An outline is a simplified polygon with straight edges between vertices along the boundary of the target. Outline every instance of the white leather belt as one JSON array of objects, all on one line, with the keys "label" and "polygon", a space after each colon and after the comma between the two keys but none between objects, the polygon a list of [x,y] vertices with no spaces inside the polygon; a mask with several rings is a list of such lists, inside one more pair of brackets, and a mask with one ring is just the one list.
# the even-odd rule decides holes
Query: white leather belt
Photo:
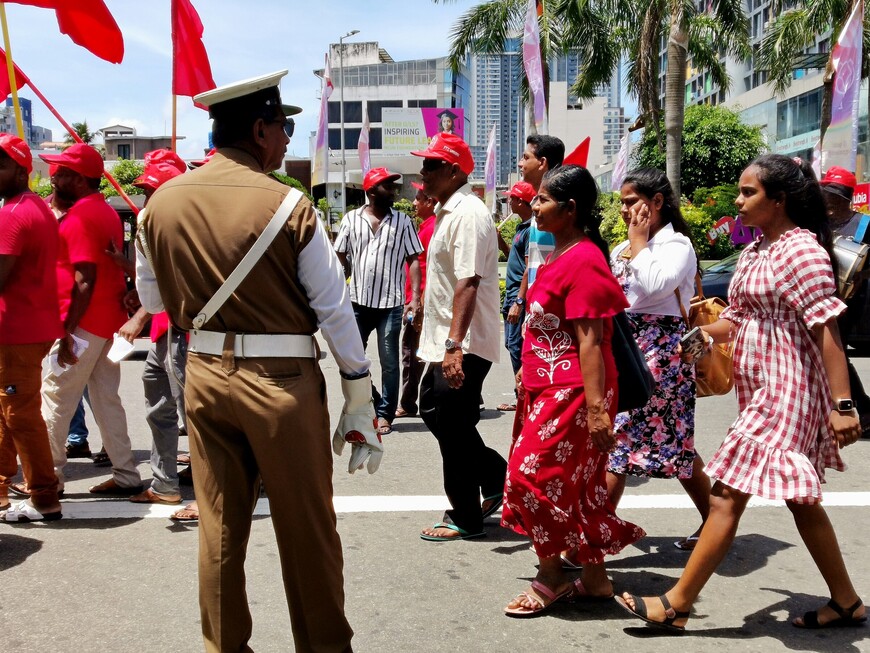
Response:
[{"label": "white leather belt", "polygon": [[[318,358],[318,353],[313,336],[292,334],[236,334],[234,338],[234,356],[238,358]],[[188,350],[196,353],[222,356],[226,334],[222,332],[214,332],[194,329],[190,331]]]}]

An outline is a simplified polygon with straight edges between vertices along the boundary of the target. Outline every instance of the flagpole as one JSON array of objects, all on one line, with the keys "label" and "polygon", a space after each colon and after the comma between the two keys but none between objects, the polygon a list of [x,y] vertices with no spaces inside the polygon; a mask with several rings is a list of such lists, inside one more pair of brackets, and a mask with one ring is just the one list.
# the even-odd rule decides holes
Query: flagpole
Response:
[{"label": "flagpole", "polygon": [[[31,90],[46,107],[77,143],[82,143],[84,142],[79,135],[59,113],[54,107],[33,83],[28,76],[27,83]],[[139,209],[133,202],[114,177],[108,171],[104,169],[103,174],[110,183],[132,210],[134,214],[138,215]],[[7,60],[11,61],[11,57],[7,55]]]},{"label": "flagpole", "polygon": [[24,133],[23,123],[15,75],[10,41],[5,7],[5,3],[0,0],[0,23],[2,23],[2,28],[4,44],[6,53],[7,71],[9,79],[18,136],[27,142],[28,139]]},{"label": "flagpole", "polygon": [[177,137],[177,95],[173,93],[172,98],[172,121],[171,144],[171,149],[174,153],[176,151]]}]

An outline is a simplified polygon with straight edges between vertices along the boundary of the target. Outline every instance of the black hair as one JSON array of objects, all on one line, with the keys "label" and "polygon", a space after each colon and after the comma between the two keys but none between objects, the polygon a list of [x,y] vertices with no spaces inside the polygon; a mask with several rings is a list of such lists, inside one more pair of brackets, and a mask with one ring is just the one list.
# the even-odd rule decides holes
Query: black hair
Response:
[{"label": "black hair", "polygon": [[829,254],[833,271],[836,278],[838,270],[837,260],[833,252],[833,236],[821,187],[809,162],[778,154],[764,154],[752,161],[748,167],[757,167],[757,177],[769,199],[781,199],[784,203],[786,215],[797,227],[808,230],[815,234],[818,241]]},{"label": "black hair", "polygon": [[534,134],[527,137],[526,142],[532,149],[538,159],[546,158],[549,170],[552,170],[562,165],[564,159],[565,149],[564,143],[558,138],[552,136],[539,134]]},{"label": "black hair", "polygon": [[574,165],[568,165],[549,170],[544,174],[541,186],[546,185],[547,192],[560,204],[564,204],[573,199],[576,209],[575,226],[583,230],[584,234],[601,250],[606,260],[609,260],[609,248],[600,233],[601,216],[598,210],[598,188],[591,174],[585,167]]},{"label": "black hair", "polygon": [[636,192],[652,199],[658,194],[662,194],[663,202],[660,212],[661,221],[662,225],[671,224],[675,232],[685,235],[692,243],[692,237],[690,229],[682,215],[679,202],[667,176],[663,171],[653,168],[638,168],[628,172],[621,185],[631,185]]},{"label": "black hair", "polygon": [[210,114],[213,119],[212,142],[216,148],[226,147],[250,140],[253,125],[259,119],[269,122],[277,120],[280,113],[280,95],[277,87],[270,87],[260,91],[213,105],[210,109]]}]

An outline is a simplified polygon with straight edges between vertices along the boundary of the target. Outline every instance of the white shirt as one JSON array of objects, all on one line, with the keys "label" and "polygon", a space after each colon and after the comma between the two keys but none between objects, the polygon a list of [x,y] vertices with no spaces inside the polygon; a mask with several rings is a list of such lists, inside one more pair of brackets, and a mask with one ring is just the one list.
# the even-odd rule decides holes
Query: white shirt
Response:
[{"label": "white shirt", "polygon": [[[671,224],[666,224],[649,241],[647,247],[635,256],[628,264],[629,274],[626,296],[630,304],[628,312],[659,315],[682,316],[674,290],[679,287],[682,302],[687,314],[691,300],[695,293],[695,277],[697,270],[697,258],[690,240],[682,234],[675,232]],[[629,241],[623,241],[611,253],[612,264],[629,245]]]},{"label": "white shirt", "polygon": [[444,204],[436,206],[436,220],[427,255],[427,270],[424,305],[424,315],[418,356],[426,362],[442,362],[445,354],[445,342],[449,336],[453,315],[453,301],[456,284],[459,280],[480,276],[472,320],[461,346],[464,353],[476,355],[491,362],[498,362],[501,350],[498,269],[498,252],[495,226],[485,205],[473,192],[470,185],[466,184],[455,192]]},{"label": "white shirt", "polygon": [[[333,251],[322,223],[318,219],[315,234],[299,255],[298,266],[298,278],[305,290],[317,319],[317,323],[341,372],[347,375],[359,375],[368,371],[371,364],[364,351],[350,301],[342,267]],[[141,303],[145,310],[153,314],[164,310],[153,269],[142,251],[136,247],[136,285]]]}]

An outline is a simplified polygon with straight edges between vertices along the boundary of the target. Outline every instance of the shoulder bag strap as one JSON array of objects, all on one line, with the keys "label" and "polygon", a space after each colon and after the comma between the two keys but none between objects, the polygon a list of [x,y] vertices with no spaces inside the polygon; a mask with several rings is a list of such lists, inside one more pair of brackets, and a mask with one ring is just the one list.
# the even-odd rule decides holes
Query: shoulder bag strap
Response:
[{"label": "shoulder bag strap", "polygon": [[268,248],[283,227],[292,212],[303,195],[298,189],[291,189],[258,239],[221,286],[193,320],[193,327],[200,330],[223,305],[246,277]]}]

